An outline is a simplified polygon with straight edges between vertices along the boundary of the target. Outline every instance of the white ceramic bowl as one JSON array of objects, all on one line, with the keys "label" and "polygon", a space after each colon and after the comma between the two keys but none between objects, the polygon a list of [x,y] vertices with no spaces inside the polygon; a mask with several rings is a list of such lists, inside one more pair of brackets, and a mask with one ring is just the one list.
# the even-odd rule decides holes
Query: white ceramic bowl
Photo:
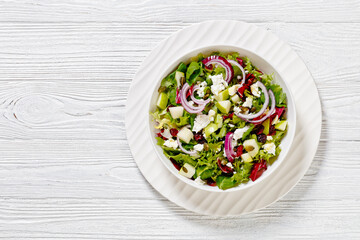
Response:
[{"label": "white ceramic bowl", "polygon": [[177,169],[173,165],[169,159],[164,155],[161,147],[157,145],[157,141],[155,138],[156,129],[154,127],[155,123],[151,115],[149,115],[149,121],[147,122],[151,137],[151,141],[156,152],[159,158],[169,171],[182,181],[196,188],[212,192],[226,192],[235,191],[253,186],[262,181],[265,181],[283,161],[286,161],[286,157],[294,138],[296,127],[296,113],[294,100],[289,88],[286,83],[286,79],[283,79],[273,66],[269,62],[265,61],[262,57],[248,50],[236,46],[223,45],[213,46],[204,47],[190,51],[172,62],[168,66],[158,78],[153,80],[155,83],[153,89],[148,90],[153,92],[148,107],[148,112],[152,112],[156,110],[156,101],[158,97],[158,90],[162,79],[175,70],[180,62],[189,63],[191,57],[197,56],[197,54],[202,53],[205,57],[216,51],[224,53],[237,52],[242,56],[247,56],[256,67],[264,73],[269,74],[273,74],[274,82],[280,85],[287,96],[287,110],[288,130],[281,142],[280,146],[282,150],[277,159],[255,182],[250,181],[236,187],[225,190],[222,190],[217,187],[213,187],[206,185],[200,185],[189,179],[179,174]]}]

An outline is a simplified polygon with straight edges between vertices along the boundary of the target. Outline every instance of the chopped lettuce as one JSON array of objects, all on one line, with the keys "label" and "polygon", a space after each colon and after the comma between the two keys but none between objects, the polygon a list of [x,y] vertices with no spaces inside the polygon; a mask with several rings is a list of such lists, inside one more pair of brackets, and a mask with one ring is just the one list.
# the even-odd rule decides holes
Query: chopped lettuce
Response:
[{"label": "chopped lettuce", "polygon": [[201,74],[202,70],[201,64],[197,62],[191,62],[188,68],[187,69],[186,76],[186,80],[190,86],[194,83],[197,77]]},{"label": "chopped lettuce", "polygon": [[[269,153],[264,150],[264,136],[258,140],[256,133],[255,125],[247,122],[234,114],[234,107],[241,107],[245,99],[244,97],[240,102],[236,103],[231,102],[231,105],[229,114],[221,114],[215,106],[213,99],[199,114],[209,114],[211,110],[215,111],[214,119],[210,120],[212,124],[217,126],[216,131],[209,134],[211,136],[204,136],[204,129],[197,133],[193,132],[194,137],[187,143],[180,141],[184,149],[192,151],[195,149],[194,145],[203,144],[202,150],[193,155],[186,154],[178,148],[174,149],[164,145],[168,137],[175,141],[177,137],[172,137],[168,132],[186,127],[193,130],[195,119],[198,114],[191,114],[184,110],[183,114],[180,118],[173,119],[168,110],[168,106],[182,106],[176,103],[176,92],[179,86],[175,78],[176,71],[184,72],[185,78],[181,79],[180,84],[183,84],[185,80],[190,86],[206,80],[207,85],[204,90],[206,98],[214,99],[214,95],[211,92],[211,88],[212,82],[209,76],[221,74],[225,77],[225,69],[217,65],[212,69],[205,69],[202,62],[204,55],[200,54],[190,59],[192,60],[187,64],[181,62],[176,69],[162,80],[158,92],[165,92],[169,100],[167,107],[163,109],[156,108],[151,114],[154,120],[155,129],[159,129],[156,137],[157,143],[163,150],[165,156],[175,161],[181,166],[187,163],[195,167],[195,173],[192,178],[200,177],[204,181],[215,181],[217,186],[221,189],[225,190],[249,181],[253,165],[265,160],[270,166],[281,152],[280,143],[286,131],[275,130],[272,134],[272,139],[266,140],[266,143],[273,142],[275,145],[275,155]],[[234,151],[248,139],[254,139],[259,148],[259,152],[252,157],[252,162],[244,162],[238,154],[232,163],[232,167],[230,172],[224,173],[220,168],[218,164],[225,165],[228,161],[224,149],[224,143],[225,137],[228,132],[234,132],[238,129],[244,128],[246,126],[250,127],[234,144]],[[276,99],[276,107],[287,107],[286,96],[283,90],[279,85],[273,83],[273,75],[264,74],[253,65],[248,57],[241,57],[236,53],[225,54],[217,52],[212,54],[236,61],[239,57],[243,60],[244,68],[255,81],[261,81],[267,88],[272,90]],[[252,106],[249,111],[253,114],[261,109],[265,100],[264,93],[259,97],[254,97],[249,88],[244,91],[245,97],[253,97]],[[228,87],[238,84],[237,76],[242,75],[241,70],[237,67],[233,65],[234,73],[234,77]],[[196,98],[200,99],[203,98],[195,94]],[[217,118],[217,117],[221,118],[221,125]],[[285,119],[284,114],[280,119]],[[248,152],[243,148],[243,153]],[[162,133],[166,133],[165,135],[161,136]]]}]

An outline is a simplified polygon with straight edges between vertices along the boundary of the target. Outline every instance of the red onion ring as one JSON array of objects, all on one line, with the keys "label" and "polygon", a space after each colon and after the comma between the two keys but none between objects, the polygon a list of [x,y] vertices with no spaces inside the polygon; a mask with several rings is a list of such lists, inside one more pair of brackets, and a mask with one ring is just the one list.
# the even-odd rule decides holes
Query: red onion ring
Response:
[{"label": "red onion ring", "polygon": [[180,97],[181,103],[185,110],[190,113],[198,113],[203,111],[205,107],[206,104],[200,104],[199,106],[195,107],[196,106],[191,106],[187,99],[186,94],[187,96],[187,91],[188,91],[190,87],[188,83],[185,83],[183,86],[182,90],[181,88]]},{"label": "red onion ring", "polygon": [[192,155],[196,154],[197,153],[194,149],[194,151],[189,151],[184,148],[184,146],[183,148],[181,143],[179,137],[177,137],[177,141],[178,145],[181,150],[182,151],[187,154]]},{"label": "red onion ring", "polygon": [[267,114],[265,116],[258,120],[252,120],[248,122],[256,124],[263,122],[264,121],[270,116],[274,113],[275,109],[276,102],[274,94],[271,89],[270,91],[269,89],[269,93],[271,101],[271,107]]},{"label": "red onion ring", "polygon": [[205,100],[203,99],[196,99],[194,95],[195,90],[199,89],[200,88],[197,84],[196,86],[194,86],[192,93],[190,96],[192,101],[197,104],[199,105],[208,104],[210,101],[210,99]]},{"label": "red onion ring", "polygon": [[233,135],[231,136],[230,145],[230,152],[233,157],[234,157],[238,154],[234,151],[233,140]]},{"label": "red onion ring", "polygon": [[236,154],[233,150],[232,143],[233,133],[231,132],[229,132],[226,134],[225,141],[224,145],[225,151],[226,156],[231,163],[234,161],[234,156],[235,158]]},{"label": "red onion ring", "polygon": [[240,84],[241,87],[245,82],[246,76],[244,68],[236,61],[232,60],[228,60],[229,63],[236,66],[241,70],[242,74],[242,80]]},{"label": "red onion ring", "polygon": [[209,69],[211,64],[218,64],[222,66],[225,69],[226,75],[225,81],[228,83],[232,80],[234,73],[233,69],[230,63],[224,58],[220,56],[213,55],[201,61],[205,65],[205,67]]},{"label": "red onion ring", "polygon": [[265,97],[265,101],[260,111],[255,114],[247,114],[235,113],[238,117],[244,119],[244,120],[253,119],[262,115],[265,111],[268,106],[269,102],[269,95],[267,90],[264,84],[259,81],[258,80],[258,84],[261,89],[263,92]]},{"label": "red onion ring", "polygon": [[199,110],[200,108],[201,110],[201,111],[205,108],[205,104],[203,107],[203,104],[197,104],[200,106],[194,106],[187,101],[187,95],[189,94],[188,90],[192,88],[186,83],[181,91],[183,93],[180,95],[182,98],[182,102],[184,102],[188,107],[189,108],[195,111]]}]

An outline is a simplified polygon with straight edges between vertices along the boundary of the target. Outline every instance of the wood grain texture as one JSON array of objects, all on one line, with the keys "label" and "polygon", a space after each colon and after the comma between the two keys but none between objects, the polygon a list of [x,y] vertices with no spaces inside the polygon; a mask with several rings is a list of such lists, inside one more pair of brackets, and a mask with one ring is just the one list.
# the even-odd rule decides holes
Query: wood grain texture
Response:
[{"label": "wood grain texture", "polygon": [[[261,239],[360,239],[360,211],[359,163],[360,147],[360,110],[358,106],[360,87],[360,1],[348,1],[341,3],[337,1],[298,1],[290,3],[286,1],[181,1],[92,1],[28,1],[0,1],[0,190],[0,239],[227,239],[232,238]],[[189,212],[169,202],[157,193],[144,179],[135,165],[126,141],[124,120],[127,93],[134,75],[142,61],[157,44],[172,33],[193,23],[211,19],[232,19],[253,22],[272,31],[291,45],[306,63],[318,86],[323,108],[323,129],[317,154],[311,167],[297,186],[281,200],[260,211],[240,217],[220,218],[200,215]]]}]

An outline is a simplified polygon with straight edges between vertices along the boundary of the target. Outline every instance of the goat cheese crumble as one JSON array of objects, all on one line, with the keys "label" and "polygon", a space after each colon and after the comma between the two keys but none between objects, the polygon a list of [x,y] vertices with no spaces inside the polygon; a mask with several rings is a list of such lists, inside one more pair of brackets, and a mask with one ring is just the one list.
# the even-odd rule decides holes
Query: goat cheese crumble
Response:
[{"label": "goat cheese crumble", "polygon": [[253,97],[249,96],[250,97],[247,97],[243,105],[241,106],[251,108],[252,106]]},{"label": "goat cheese crumble", "polygon": [[274,143],[275,142],[270,142],[272,143],[267,143],[263,145],[263,149],[270,154],[275,155],[276,147]]},{"label": "goat cheese crumble", "polygon": [[164,142],[164,146],[175,149],[177,149],[178,145],[177,141],[176,141],[172,139],[169,139]]},{"label": "goat cheese crumble", "polygon": [[204,81],[199,84],[199,89],[197,89],[197,93],[199,97],[203,98],[205,94],[205,88],[207,85],[206,81]]},{"label": "goat cheese crumble", "polygon": [[195,119],[192,131],[197,132],[201,131],[204,128],[210,123],[210,119],[209,115],[199,114]]},{"label": "goat cheese crumble", "polygon": [[202,144],[197,144],[195,145],[194,146],[194,150],[195,150],[199,152],[203,150],[204,149],[204,145]]},{"label": "goat cheese crumble", "polygon": [[254,96],[259,97],[260,97],[261,93],[259,89],[258,82],[255,83],[250,86],[251,92]]},{"label": "goat cheese crumble", "polygon": [[217,74],[219,75],[209,76],[212,81],[213,84],[211,86],[211,91],[214,95],[218,95],[220,91],[224,90],[228,85],[228,84],[224,79],[222,74]]},{"label": "goat cheese crumble", "polygon": [[242,138],[243,134],[251,127],[248,126],[243,127],[245,128],[236,129],[233,136],[234,139],[237,140],[241,138]]}]

